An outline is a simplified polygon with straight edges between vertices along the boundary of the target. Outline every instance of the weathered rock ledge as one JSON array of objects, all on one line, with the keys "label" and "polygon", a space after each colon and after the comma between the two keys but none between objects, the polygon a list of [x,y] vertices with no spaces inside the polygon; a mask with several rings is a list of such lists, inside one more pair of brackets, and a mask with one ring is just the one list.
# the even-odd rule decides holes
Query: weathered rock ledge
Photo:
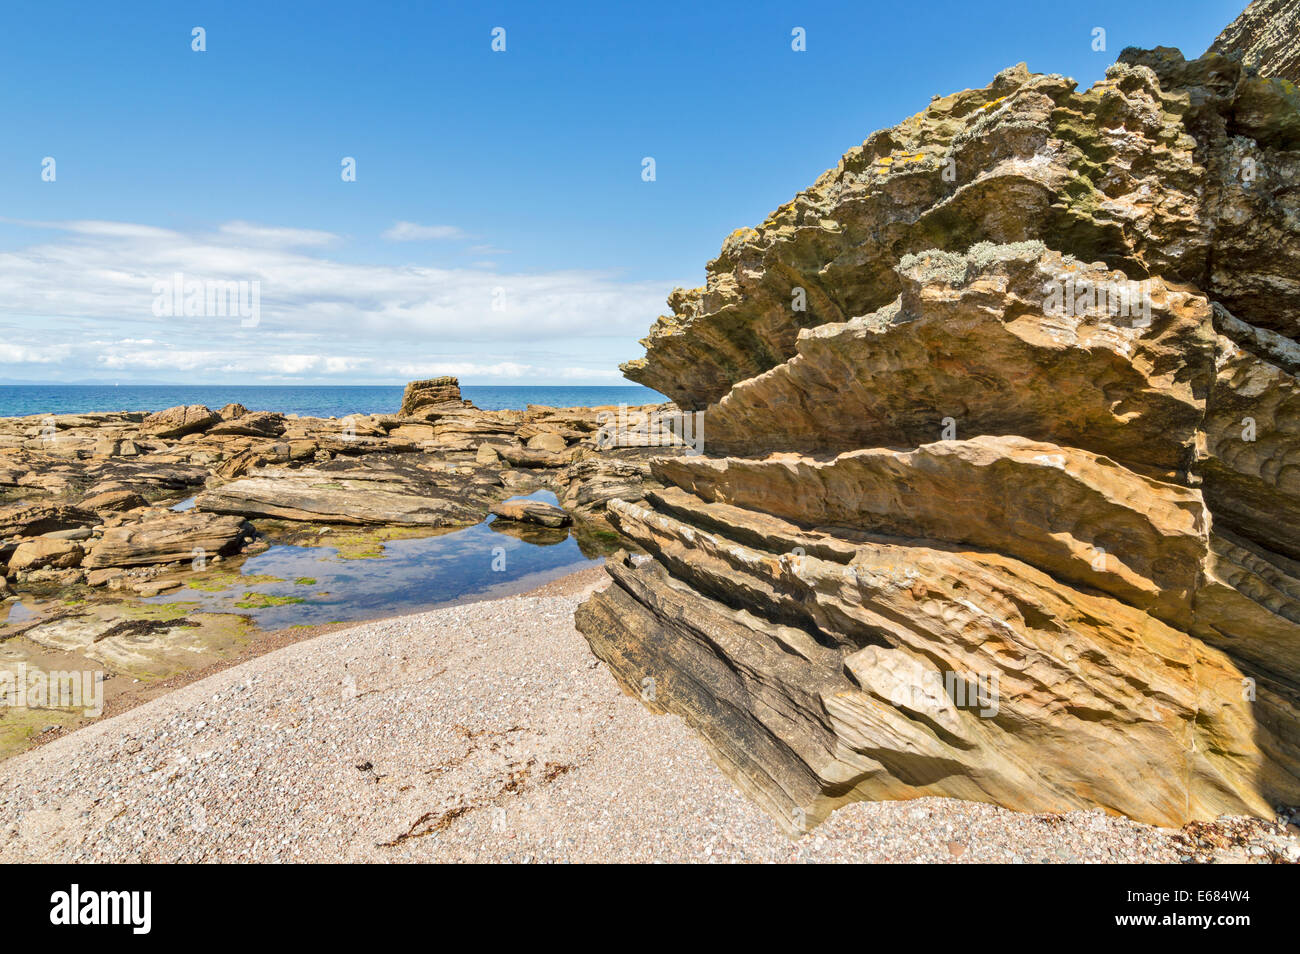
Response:
[{"label": "weathered rock ledge", "polygon": [[613,585],[580,607],[576,624],[626,687],[653,709],[679,714],[705,738],[720,765],[791,832],[803,831],[849,800],[947,795],[1037,812],[1097,807],[1173,827],[1225,813],[1269,816],[1274,805],[1300,803],[1300,209],[1300,100],[1268,61],[1268,43],[1249,43],[1251,57],[1230,49],[1187,62],[1176,50],[1126,51],[1100,84],[1081,92],[1070,79],[1007,69],[986,88],[935,99],[923,113],[871,138],[759,227],[732,234],[700,290],[676,291],[627,374],[704,413],[704,456],[654,460],[644,501],[610,500],[610,521],[651,556],[610,561]]}]

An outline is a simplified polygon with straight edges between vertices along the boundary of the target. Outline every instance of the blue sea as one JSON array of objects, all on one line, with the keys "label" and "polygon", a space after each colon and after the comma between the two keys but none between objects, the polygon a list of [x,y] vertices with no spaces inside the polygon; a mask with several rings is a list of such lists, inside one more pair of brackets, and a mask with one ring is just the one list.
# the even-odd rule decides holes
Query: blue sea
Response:
[{"label": "blue sea", "polygon": [[[264,410],[318,417],[342,417],[350,414],[397,413],[404,390],[403,386],[240,386],[196,385],[192,386],[0,385],[0,417],[118,411],[155,411],[179,405],[201,404],[217,410],[229,403],[240,403],[252,410]],[[523,409],[530,404],[564,407],[585,407],[620,404],[637,405],[666,402],[667,398],[657,392],[641,386],[466,386],[461,387],[462,396],[484,410]]]}]

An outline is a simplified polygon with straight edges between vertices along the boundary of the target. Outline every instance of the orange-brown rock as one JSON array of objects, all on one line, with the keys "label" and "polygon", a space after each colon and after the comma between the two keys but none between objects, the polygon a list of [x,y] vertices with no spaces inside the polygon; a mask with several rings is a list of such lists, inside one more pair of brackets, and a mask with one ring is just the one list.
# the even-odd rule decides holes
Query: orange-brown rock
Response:
[{"label": "orange-brown rock", "polygon": [[403,416],[414,415],[426,409],[460,405],[462,401],[458,381],[455,377],[444,376],[431,379],[409,382],[406,387],[399,414]]},{"label": "orange-brown rock", "polygon": [[150,415],[144,419],[140,426],[141,433],[160,438],[178,438],[201,431],[207,430],[221,421],[219,414],[202,405],[173,407]]},{"label": "orange-brown rock", "polygon": [[1049,248],[1125,271],[1132,280],[1157,275],[1171,283],[1189,283],[1251,324],[1295,337],[1300,333],[1300,256],[1293,239],[1300,198],[1290,186],[1300,174],[1296,87],[1218,52],[1189,62],[1175,49],[1153,51],[1126,50],[1102,81],[1082,92],[1065,76],[1030,74],[1023,64],[1001,72],[989,86],[937,98],[923,111],[891,129],[878,131],[756,228],[739,229],[726,238],[703,287],[672,292],[669,315],[658,318],[644,342],[646,355],[622,365],[627,377],[667,394],[684,409],[701,409],[718,401],[735,385],[791,358],[800,331],[870,313],[892,301],[901,289],[895,267],[902,255],[935,249],[961,253],[983,240],[1002,244],[1041,239]]},{"label": "orange-brown rock", "polygon": [[158,515],[141,521],[105,529],[101,538],[90,547],[83,564],[87,568],[142,566],[180,561],[191,562],[197,557],[207,558],[231,552],[239,547],[246,537],[251,538],[253,529],[239,517],[188,511]]},{"label": "orange-brown rock", "polygon": [[650,556],[609,561],[613,585],[580,606],[576,624],[630,693],[694,726],[724,770],[791,833],[808,829],[846,800],[948,795],[1040,812],[1097,806],[1163,826],[1239,812],[1260,815],[1300,799],[1300,239],[1299,233],[1300,101],[1270,64],[1216,52],[1189,63],[1176,50],[1126,51],[1104,81],[1080,93],[1069,80],[1008,69],[987,88],[936,99],[925,112],[870,139],[758,228],[732,234],[700,290],[675,292],[627,374],[703,412],[703,455],[652,460],[643,499],[609,498],[609,520]]}]

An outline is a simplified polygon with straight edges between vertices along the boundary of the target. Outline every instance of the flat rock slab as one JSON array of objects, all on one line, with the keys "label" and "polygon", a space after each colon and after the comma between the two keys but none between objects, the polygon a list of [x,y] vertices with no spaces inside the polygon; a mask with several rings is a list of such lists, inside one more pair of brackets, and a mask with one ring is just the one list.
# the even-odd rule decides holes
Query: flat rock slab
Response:
[{"label": "flat rock slab", "polygon": [[[115,672],[143,679],[162,678],[215,660],[244,642],[244,624],[237,615],[195,614],[194,618],[170,620],[125,619],[88,613],[54,619],[27,629],[22,635],[43,649],[73,654],[68,660],[70,668],[74,667],[76,658],[81,657]],[[0,669],[7,668],[3,660]]]},{"label": "flat rock slab", "polygon": [[571,523],[571,517],[563,509],[540,501],[524,500],[501,502],[491,508],[491,513],[505,520],[537,524],[546,527],[556,528],[565,526]]},{"label": "flat rock slab", "polygon": [[89,552],[83,564],[87,568],[148,565],[191,560],[197,555],[208,557],[231,552],[237,549],[244,537],[252,534],[252,528],[241,517],[186,511],[117,527],[109,528]]},{"label": "flat rock slab", "polygon": [[269,476],[263,471],[261,475],[242,478],[197,496],[196,507],[200,510],[218,513],[268,517],[291,520],[348,524],[392,524],[442,527],[476,522],[484,515],[482,511],[455,500],[435,495],[440,490],[432,483],[426,485],[358,473],[339,474],[317,471],[286,472],[282,475]]},{"label": "flat rock slab", "polygon": [[70,506],[52,505],[19,505],[0,508],[0,538],[16,536],[34,536],[55,531],[93,526],[101,522],[98,514],[89,510]]}]

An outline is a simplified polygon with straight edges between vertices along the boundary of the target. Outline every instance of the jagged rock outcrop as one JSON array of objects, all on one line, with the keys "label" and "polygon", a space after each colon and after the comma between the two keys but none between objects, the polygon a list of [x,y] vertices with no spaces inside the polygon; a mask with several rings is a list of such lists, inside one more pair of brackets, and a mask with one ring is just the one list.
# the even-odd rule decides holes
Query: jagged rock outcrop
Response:
[{"label": "jagged rock outcrop", "polygon": [[792,833],[807,829],[844,801],[948,794],[1038,812],[1097,806],[1164,826],[1231,813],[1264,814],[1300,798],[1300,173],[1300,102],[1268,63],[1216,51],[1189,63],[1176,50],[1126,51],[1104,81],[1083,92],[1067,79],[1008,69],[987,88],[935,99],[924,113],[871,138],[758,228],[731,235],[701,290],[677,291],[626,374],[703,413],[703,454],[651,459],[644,501],[608,500],[610,522],[651,556],[610,561],[613,584],[578,609],[577,625],[624,685],[655,710],[677,713],[700,732],[723,769]]},{"label": "jagged rock outcrop", "polygon": [[1188,282],[1254,325],[1294,337],[1300,332],[1300,254],[1288,240],[1300,215],[1297,108],[1295,86],[1218,53],[1187,63],[1176,49],[1127,50],[1105,79],[1084,92],[1065,76],[1030,74],[1023,64],[1000,73],[989,86],[935,99],[926,110],[891,129],[878,132],[755,229],[740,229],[726,239],[703,288],[674,291],[669,300],[673,313],[658,320],[645,340],[646,356],[623,365],[627,377],[667,394],[684,409],[699,410],[721,399],[731,387],[791,358],[800,330],[864,315],[890,303],[902,289],[894,267],[905,254],[937,249],[962,253],[981,241],[1008,243],[1037,239],[1058,251],[1125,271],[1132,280],[1158,275],[1168,282]]},{"label": "jagged rock outcrop", "polygon": [[1281,77],[1300,84],[1300,0],[1254,0],[1219,36],[1210,48],[1210,52],[1239,55],[1248,63],[1259,66],[1264,75]]}]

